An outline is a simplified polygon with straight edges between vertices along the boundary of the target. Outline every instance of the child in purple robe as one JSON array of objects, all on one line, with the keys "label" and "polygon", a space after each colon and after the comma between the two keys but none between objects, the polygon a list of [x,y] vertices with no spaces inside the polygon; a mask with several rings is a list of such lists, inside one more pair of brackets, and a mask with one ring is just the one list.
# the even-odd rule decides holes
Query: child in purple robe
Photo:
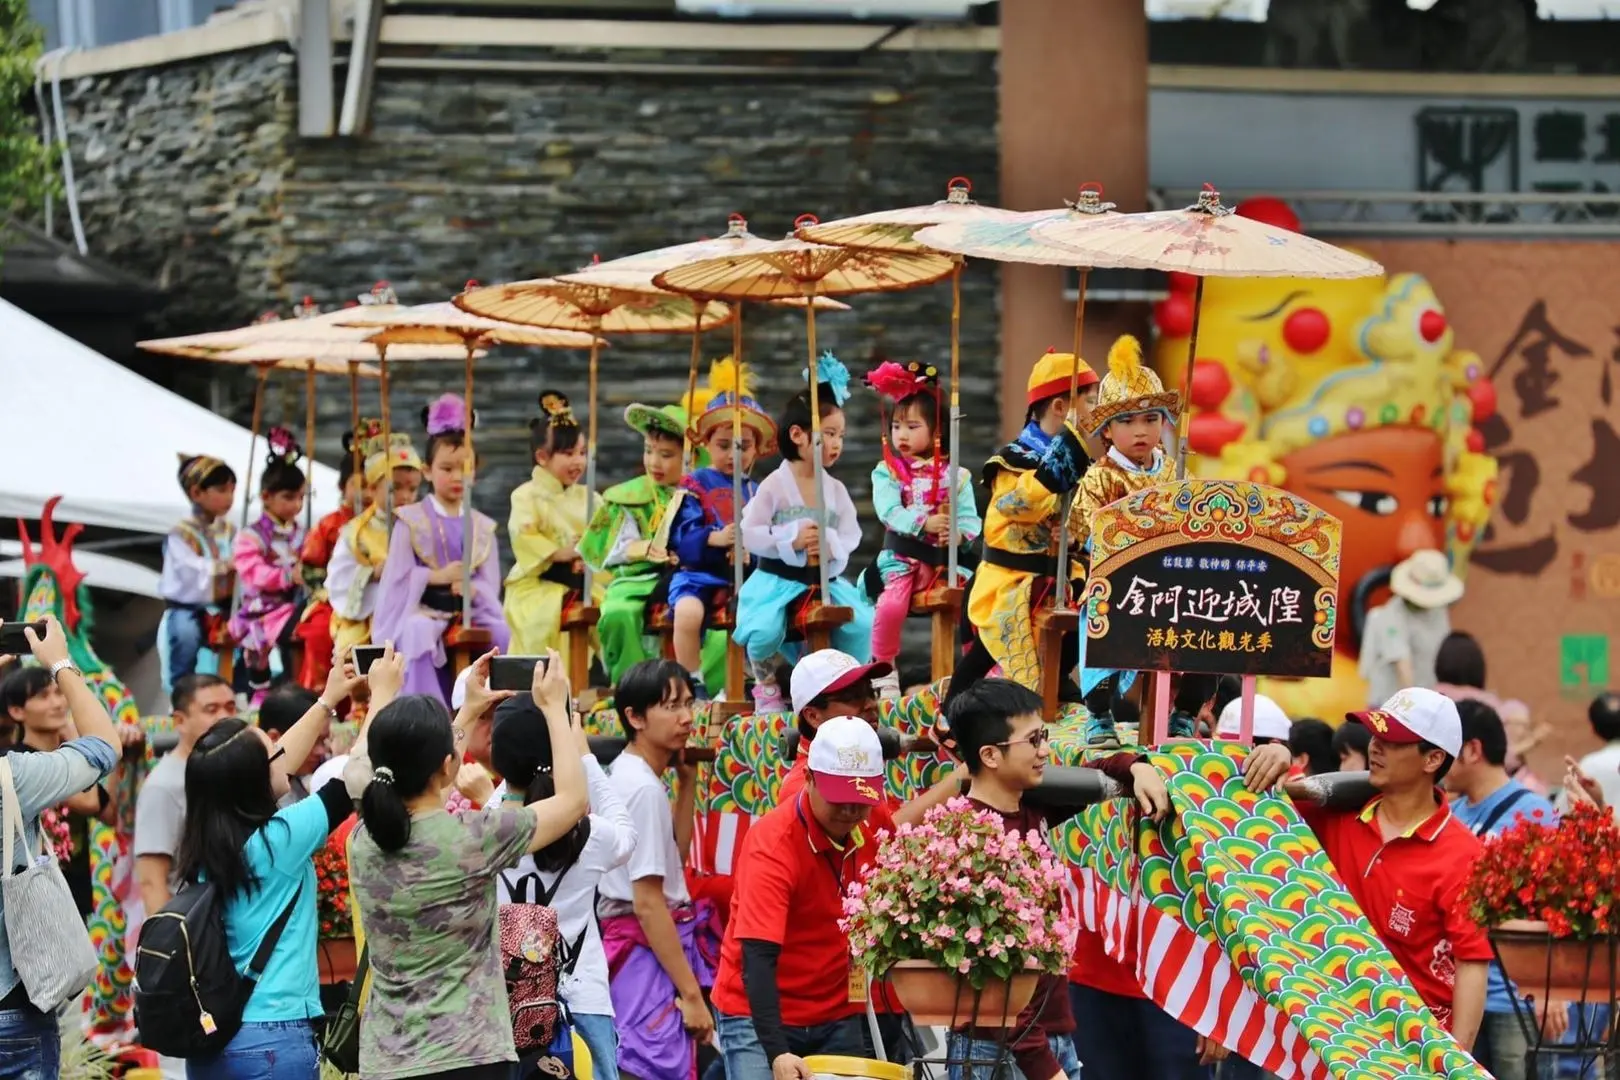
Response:
[{"label": "child in purple robe", "polygon": [[482,513],[472,512],[471,543],[467,543],[464,502],[470,477],[468,419],[464,402],[457,395],[445,394],[423,412],[429,438],[425,456],[432,494],[414,505],[399,507],[394,514],[390,546],[378,591],[370,638],[377,644],[391,641],[406,663],[404,694],[429,693],[448,701],[452,680],[445,648],[445,636],[460,625],[465,562],[472,566],[471,626],[490,632],[496,645],[504,651],[510,640],[500,601],[501,570],[493,520]]},{"label": "child in purple robe", "polygon": [[242,659],[238,690],[245,678],[246,688],[255,702],[267,692],[273,677],[273,654],[283,675],[295,673],[286,650],[304,601],[299,565],[305,535],[301,520],[306,492],[306,478],[298,464],[303,454],[290,433],[277,427],[268,434],[269,453],[259,487],[263,511],[257,520],[234,537],[233,561],[240,586],[240,600],[229,621],[230,634],[238,641]]}]

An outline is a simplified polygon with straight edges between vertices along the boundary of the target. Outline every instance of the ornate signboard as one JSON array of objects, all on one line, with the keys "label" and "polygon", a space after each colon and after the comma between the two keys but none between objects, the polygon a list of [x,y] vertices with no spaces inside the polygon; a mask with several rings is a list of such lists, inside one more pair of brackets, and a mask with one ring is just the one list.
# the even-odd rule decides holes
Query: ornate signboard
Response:
[{"label": "ornate signboard", "polygon": [[1336,622],[1341,528],[1339,520],[1287,491],[1249,482],[1188,480],[1148,488],[1099,510],[1092,520],[1092,564],[1085,591],[1087,667],[1305,677],[1330,675]]}]

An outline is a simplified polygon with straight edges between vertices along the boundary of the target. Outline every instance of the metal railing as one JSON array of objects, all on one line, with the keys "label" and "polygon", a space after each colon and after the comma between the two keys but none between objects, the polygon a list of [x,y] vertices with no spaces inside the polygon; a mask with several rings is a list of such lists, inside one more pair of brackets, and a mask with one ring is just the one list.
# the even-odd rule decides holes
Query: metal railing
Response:
[{"label": "metal railing", "polygon": [[[1251,195],[1265,195],[1281,199],[1294,209],[1308,233],[1325,236],[1409,236],[1579,239],[1620,237],[1620,193],[1569,191],[1504,192],[1297,191],[1222,191],[1223,202],[1232,207]],[[1149,195],[1154,205],[1169,208],[1191,205],[1197,201],[1197,191],[1157,189]]]}]

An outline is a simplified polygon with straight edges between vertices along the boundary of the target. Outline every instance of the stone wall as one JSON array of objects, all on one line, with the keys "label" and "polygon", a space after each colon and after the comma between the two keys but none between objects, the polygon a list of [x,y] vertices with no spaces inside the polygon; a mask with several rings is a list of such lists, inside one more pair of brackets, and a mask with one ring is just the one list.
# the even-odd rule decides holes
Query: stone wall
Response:
[{"label": "stone wall", "polygon": [[[325,306],[340,304],[385,278],[405,303],[444,299],[472,279],[493,282],[560,272],[603,258],[720,233],[730,212],[744,213],[759,236],[783,235],[801,212],[831,217],[939,199],[950,176],[968,175],[985,201],[996,202],[996,57],[978,53],[880,53],[864,57],[502,53],[500,69],[480,68],[478,55],[431,57],[468,63],[448,70],[385,66],[378,75],[371,133],[360,140],[300,140],[295,134],[295,70],[285,49],[266,49],[81,81],[70,88],[71,130],[92,250],[159,281],[173,292],[153,331],[175,333],[229,326],[309,294]],[[476,389],[484,467],[476,503],[504,523],[508,491],[527,474],[526,423],[541,388],[561,389],[583,410],[586,386],[584,354],[500,351],[480,363]],[[855,311],[819,319],[820,343],[846,360],[858,380],[876,354],[948,362],[949,287],[944,285],[905,293],[851,298]],[[639,469],[639,443],[618,419],[626,402],[675,400],[685,388],[689,338],[616,339],[602,362],[600,483],[605,486]],[[992,269],[971,266],[963,285],[963,461],[981,462],[998,436],[996,280]],[[799,387],[805,352],[802,314],[754,308],[747,313],[746,350],[773,413]],[[862,502],[878,455],[876,400],[858,390],[850,406],[850,439],[838,473]],[[433,394],[462,386],[455,365],[400,366],[391,399],[395,416],[412,419]],[[333,379],[322,385],[320,457],[332,460],[349,411],[345,384]],[[267,417],[303,423],[293,379],[271,394]],[[604,61],[600,73],[512,69],[512,61]],[[692,65],[670,75],[633,73],[607,67],[617,60]],[[227,411],[247,419],[246,381],[228,375]],[[771,64],[768,76],[715,76],[703,66]],[[729,351],[729,331],[720,331],[706,350],[706,360]],[[194,381],[197,367],[175,368]]]}]

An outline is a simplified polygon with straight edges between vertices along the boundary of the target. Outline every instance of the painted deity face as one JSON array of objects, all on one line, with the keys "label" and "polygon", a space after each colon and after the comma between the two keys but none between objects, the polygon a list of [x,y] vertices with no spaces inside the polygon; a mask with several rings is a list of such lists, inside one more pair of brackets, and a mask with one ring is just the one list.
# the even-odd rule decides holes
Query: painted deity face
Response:
[{"label": "painted deity face", "polygon": [[1291,453],[1281,461],[1287,472],[1286,488],[1343,521],[1340,590],[1339,646],[1355,654],[1359,648],[1355,627],[1370,608],[1386,599],[1389,575],[1395,565],[1421,549],[1445,550],[1446,497],[1442,445],[1438,435],[1430,429],[1396,426],[1334,436]]}]

